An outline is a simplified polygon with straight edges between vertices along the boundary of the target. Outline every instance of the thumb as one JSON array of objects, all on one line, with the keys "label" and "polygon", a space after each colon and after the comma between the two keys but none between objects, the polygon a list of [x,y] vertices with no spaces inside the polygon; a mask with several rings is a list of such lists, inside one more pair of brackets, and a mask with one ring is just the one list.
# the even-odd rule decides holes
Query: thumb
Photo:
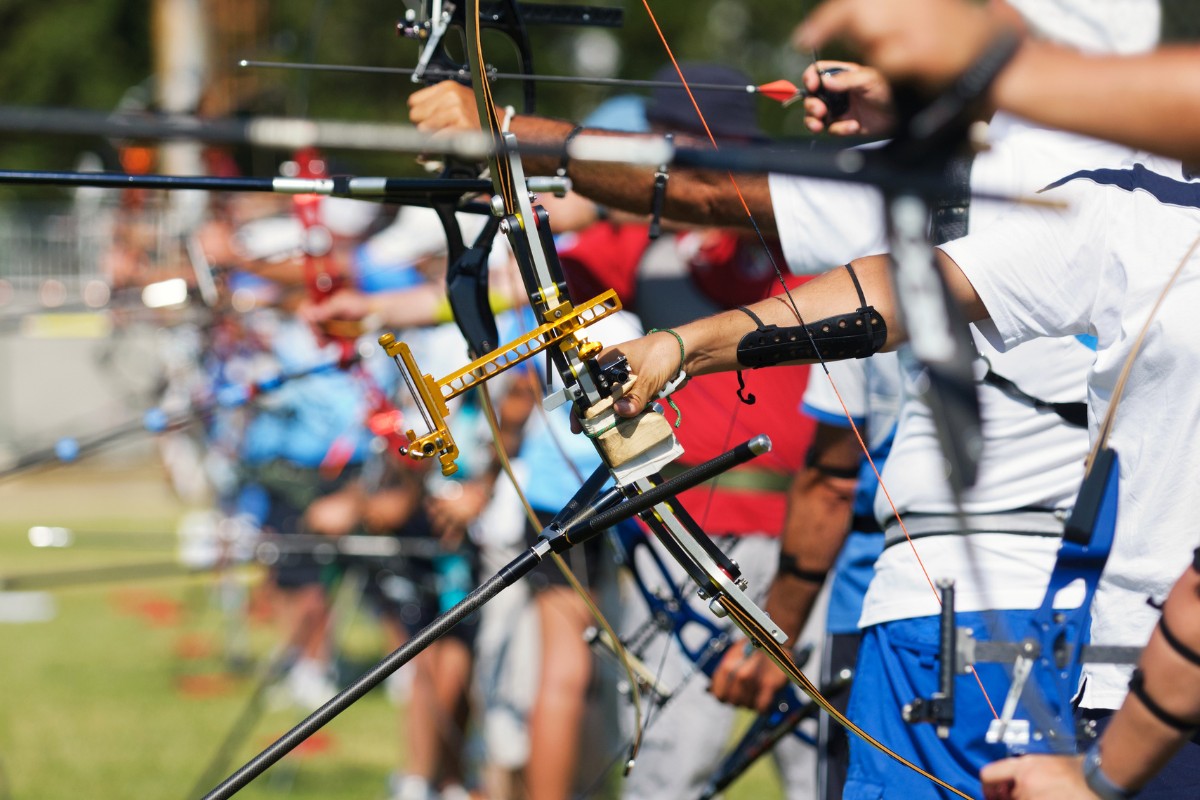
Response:
[{"label": "thumb", "polygon": [[981,771],[980,776],[983,786],[986,800],[1010,800],[1015,784],[1015,779],[1019,766],[1020,761],[1016,757],[999,761],[986,765]]},{"label": "thumb", "polygon": [[617,400],[614,405],[614,409],[617,415],[623,417],[633,417],[639,414],[646,406],[647,400],[643,398],[636,380],[632,387]]},{"label": "thumb", "polygon": [[835,72],[828,74],[822,72],[822,81],[827,90],[837,92],[846,92],[858,89],[868,88],[873,84],[881,79],[879,73],[872,69],[861,67],[854,67],[841,72]]},{"label": "thumb", "polygon": [[818,6],[796,32],[794,41],[799,49],[808,50],[818,49],[842,30],[849,20],[850,12],[848,0],[832,0]]}]

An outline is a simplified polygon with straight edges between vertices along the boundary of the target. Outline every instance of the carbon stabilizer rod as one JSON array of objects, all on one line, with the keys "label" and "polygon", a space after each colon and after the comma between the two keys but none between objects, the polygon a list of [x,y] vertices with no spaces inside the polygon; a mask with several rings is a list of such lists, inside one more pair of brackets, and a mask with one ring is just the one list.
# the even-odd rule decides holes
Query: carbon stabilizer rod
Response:
[{"label": "carbon stabilizer rod", "polygon": [[[564,550],[573,543],[558,531],[547,528],[537,543],[507,564],[452,608],[438,617],[404,645],[391,653],[310,715],[238,769],[204,796],[202,800],[227,800],[360,699],[397,670],[412,660],[435,641],[533,569],[552,551],[551,541],[561,542]],[[598,489],[599,479],[588,481],[568,506],[579,504],[587,507],[563,527],[587,531],[578,541],[647,509],[726,470],[745,462],[770,449],[770,438],[761,435],[648,491],[595,514],[590,512],[592,498]],[[612,504],[612,492],[601,495],[597,502],[602,505]]]}]

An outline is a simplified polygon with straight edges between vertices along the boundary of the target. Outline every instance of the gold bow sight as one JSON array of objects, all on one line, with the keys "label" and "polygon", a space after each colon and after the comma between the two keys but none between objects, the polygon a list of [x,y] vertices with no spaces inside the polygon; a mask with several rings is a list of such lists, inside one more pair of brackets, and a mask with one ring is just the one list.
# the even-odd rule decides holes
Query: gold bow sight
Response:
[{"label": "gold bow sight", "polygon": [[572,350],[580,363],[590,360],[602,350],[602,346],[579,336],[581,330],[622,309],[615,290],[610,290],[577,307],[565,300],[544,313],[545,321],[539,327],[439,380],[421,371],[409,347],[390,333],[380,336],[379,343],[396,363],[425,427],[425,432],[418,434],[413,428],[406,431],[409,446],[401,449],[401,453],[416,461],[438,457],[443,475],[453,475],[458,468],[455,462],[459,451],[446,421],[449,400],[556,345],[573,363]]}]

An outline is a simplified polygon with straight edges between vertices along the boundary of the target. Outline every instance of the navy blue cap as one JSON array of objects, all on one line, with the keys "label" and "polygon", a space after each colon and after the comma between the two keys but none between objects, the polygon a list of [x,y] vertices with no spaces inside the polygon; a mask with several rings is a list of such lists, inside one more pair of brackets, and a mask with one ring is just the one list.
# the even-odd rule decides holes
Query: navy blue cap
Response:
[{"label": "navy blue cap", "polygon": [[[693,89],[693,94],[716,140],[762,142],[770,139],[758,126],[755,94],[746,92]],[[652,124],[671,131],[704,136],[704,128],[673,65],[666,65],[653,76],[655,81],[669,81],[679,84],[679,88],[654,87],[646,112],[646,119]],[[722,65],[700,62],[685,62],[680,65],[688,84],[721,84],[740,87],[752,85],[751,79],[739,70]]]}]

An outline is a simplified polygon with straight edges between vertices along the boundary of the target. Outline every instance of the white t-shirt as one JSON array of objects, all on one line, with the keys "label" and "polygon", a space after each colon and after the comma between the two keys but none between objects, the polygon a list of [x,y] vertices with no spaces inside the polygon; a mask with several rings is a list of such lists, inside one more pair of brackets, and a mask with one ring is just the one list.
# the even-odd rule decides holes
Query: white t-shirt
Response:
[{"label": "white t-shirt", "polygon": [[[1066,509],[1074,502],[1088,445],[1087,431],[1064,425],[1054,413],[1040,410],[984,383],[978,386],[985,442],[977,483],[962,497],[966,513],[990,513],[1023,508]],[[993,608],[1031,608],[1040,605],[1057,554],[1058,540],[1049,536],[992,534],[930,536],[916,541],[916,551],[932,578],[950,577],[957,580],[956,608],[965,612]],[[829,182],[772,176],[770,187],[786,256],[792,269],[814,271],[817,258],[835,258],[823,266],[886,249],[882,228],[882,200],[875,189],[853,186],[835,191]],[[1130,152],[1111,144],[1037,127],[1015,117],[998,114],[990,126],[991,148],[976,158],[971,175],[972,189],[1003,195],[1033,192],[1075,168],[1120,163]],[[896,441],[883,473],[883,490],[876,495],[876,515],[884,525],[892,518],[888,494],[904,512],[951,514],[956,510],[944,476],[944,463],[928,405],[909,395],[902,405]],[[1001,353],[976,334],[976,345],[995,371],[1032,396],[1051,402],[1075,402],[1084,400],[1086,373],[1094,354],[1073,338],[1029,342],[1013,353]],[[861,626],[938,613],[939,604],[912,549],[905,544],[887,548],[876,565],[876,576],[867,592]],[[969,217],[971,231],[986,229],[1010,208],[1010,203],[975,199]],[[840,247],[824,240],[845,233],[852,239]],[[826,220],[840,220],[833,235],[825,228]],[[907,369],[909,393],[919,373]],[[1064,605],[1078,598],[1062,596]]]},{"label": "white t-shirt", "polygon": [[[972,282],[992,317],[980,326],[998,346],[1009,347],[1039,336],[1093,334],[1099,347],[1088,385],[1093,430],[1106,414],[1114,386],[1138,334],[1172,272],[1200,237],[1200,184],[1186,180],[1179,163],[1145,156],[1118,169],[1077,173],[1044,194],[1046,198],[1070,203],[1066,212],[1017,207],[997,227],[944,247]],[[1200,365],[1192,321],[1200,296],[1200,258],[1193,254],[1150,328],[1144,346],[1133,362],[1110,443],[1120,456],[1120,493],[1116,541],[1093,606],[1092,641],[1108,645],[1143,645],[1159,615],[1145,603],[1148,596],[1161,600],[1189,563],[1200,536],[1193,509],[1200,498],[1200,456],[1193,437],[1200,428],[1200,401],[1192,384]],[[1116,708],[1126,693],[1128,668],[1086,665],[1085,707]]]},{"label": "white t-shirt", "polygon": [[838,181],[811,179],[789,175],[769,174],[768,181],[780,241],[788,268],[795,274],[820,274],[839,264],[844,264],[855,259],[888,251],[887,237],[883,225],[883,207],[881,194],[873,187]]},{"label": "white t-shirt", "polygon": [[1144,52],[1154,49],[1159,39],[1162,11],[1158,0],[1008,0],[1024,17],[1035,35],[1089,53],[1114,53],[1127,54]]},{"label": "white t-shirt", "polygon": [[[887,547],[876,562],[876,574],[865,599],[860,626],[936,614],[941,606],[924,576],[956,579],[956,610],[1036,608],[1042,601],[1059,547],[1058,537],[1033,534],[976,533],[951,535],[929,536]],[[1054,412],[1040,411],[988,384],[977,384],[984,440],[977,482],[962,494],[962,510],[969,515],[997,513],[1019,509],[1068,509],[1074,504],[1089,443],[1086,429],[1066,425]],[[914,514],[954,515],[956,508],[944,476],[944,462],[929,406],[911,396],[920,371],[906,362],[905,395],[894,445],[881,475],[892,502],[882,491],[876,494],[875,514],[885,528],[894,523],[893,501],[903,520]],[[1033,396],[1049,402],[1083,402],[1085,393],[1084,377],[1094,353],[1074,338],[1036,340],[1008,354],[997,354],[990,348],[981,348],[996,371]],[[1081,600],[1079,593],[1059,598],[1066,606]]]}]

